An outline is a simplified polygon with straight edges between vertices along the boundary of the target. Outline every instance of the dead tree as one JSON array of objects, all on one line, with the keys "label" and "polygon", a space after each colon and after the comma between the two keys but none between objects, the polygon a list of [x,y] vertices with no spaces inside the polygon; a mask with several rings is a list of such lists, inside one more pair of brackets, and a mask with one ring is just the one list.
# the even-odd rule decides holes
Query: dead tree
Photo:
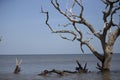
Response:
[{"label": "dead tree", "polygon": [[16,57],[16,66],[14,70],[14,74],[18,74],[21,70],[20,65],[22,61],[23,60],[18,60]]},{"label": "dead tree", "polygon": [[[95,26],[88,22],[88,20],[84,18],[83,14],[84,10],[84,7],[82,3],[82,0],[73,0],[73,4],[72,4],[70,9],[61,9],[60,5],[61,5],[58,0],[51,0],[51,3],[57,11],[69,20],[69,22],[67,24],[63,25],[58,25],[60,26],[69,27],[67,26],[71,26],[75,29],[73,30],[63,30],[65,29],[59,30],[54,30],[51,25],[50,25],[48,21],[49,21],[49,13],[41,8],[41,12],[45,14],[46,14],[46,25],[48,26],[52,33],[65,33],[70,34],[74,36],[73,39],[71,39],[67,37],[61,36],[61,38],[72,41],[77,40],[80,44],[80,46],[83,53],[84,51],[82,47],[84,45],[86,45],[94,55],[98,58],[101,63],[102,64],[97,63],[98,69],[102,71],[105,70],[110,70],[110,63],[112,58],[113,52],[113,47],[117,38],[119,37],[120,33],[120,22],[117,23],[113,20],[115,15],[118,15],[115,13],[119,13],[120,7],[120,0],[101,0],[105,7],[101,13],[102,15],[103,13],[102,19],[103,17],[104,26],[101,26],[101,30],[99,31],[95,30]],[[90,45],[90,40],[93,38],[90,38],[86,40],[83,39],[84,34],[83,36],[82,30],[80,30],[80,26],[81,24],[85,26],[85,28],[88,28],[90,32],[89,33],[93,35],[95,37],[100,41],[103,52],[103,54],[102,54],[99,52],[97,50],[91,43]],[[78,6],[79,9],[77,9],[81,11],[80,12],[79,14],[75,14],[73,11],[73,10],[75,6]],[[114,26],[114,30],[113,28]]]}]

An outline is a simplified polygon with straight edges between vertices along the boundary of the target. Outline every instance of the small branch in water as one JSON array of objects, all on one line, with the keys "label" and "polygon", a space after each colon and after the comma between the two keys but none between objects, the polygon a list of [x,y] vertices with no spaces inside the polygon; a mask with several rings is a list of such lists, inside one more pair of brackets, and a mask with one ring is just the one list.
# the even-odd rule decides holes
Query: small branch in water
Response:
[{"label": "small branch in water", "polygon": [[86,62],[83,68],[77,59],[76,61],[78,65],[78,67],[76,67],[76,70],[80,73],[87,73],[88,71],[88,69],[86,69],[87,65],[87,64]]},{"label": "small branch in water", "polygon": [[22,62],[22,60],[18,60],[16,57],[16,67],[14,71],[14,74],[18,74],[21,70],[21,68],[19,67]]}]

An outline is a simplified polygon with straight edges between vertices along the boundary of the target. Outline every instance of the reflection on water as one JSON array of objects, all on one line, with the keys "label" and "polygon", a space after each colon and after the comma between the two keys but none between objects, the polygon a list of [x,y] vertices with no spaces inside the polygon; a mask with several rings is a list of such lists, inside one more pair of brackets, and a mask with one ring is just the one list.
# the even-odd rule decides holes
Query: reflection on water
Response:
[{"label": "reflection on water", "polygon": [[101,72],[102,80],[113,80],[111,79],[111,75],[110,71],[104,71],[106,72]]}]

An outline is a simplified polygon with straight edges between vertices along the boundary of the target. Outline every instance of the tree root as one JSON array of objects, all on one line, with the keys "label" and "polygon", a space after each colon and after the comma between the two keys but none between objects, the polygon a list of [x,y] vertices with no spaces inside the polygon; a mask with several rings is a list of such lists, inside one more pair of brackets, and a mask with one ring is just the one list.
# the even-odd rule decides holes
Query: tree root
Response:
[{"label": "tree root", "polygon": [[111,70],[105,68],[98,63],[97,62],[97,67],[96,68],[100,70],[102,72],[107,72]]}]

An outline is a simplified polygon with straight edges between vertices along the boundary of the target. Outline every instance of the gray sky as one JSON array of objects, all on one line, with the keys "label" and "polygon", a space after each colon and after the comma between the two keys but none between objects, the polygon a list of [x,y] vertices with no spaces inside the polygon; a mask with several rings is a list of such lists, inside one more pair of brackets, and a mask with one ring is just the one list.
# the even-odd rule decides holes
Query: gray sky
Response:
[{"label": "gray sky", "polygon": [[[67,22],[66,18],[65,18],[54,9],[49,0],[0,0],[0,36],[2,36],[2,40],[0,43],[0,54],[78,54],[82,53],[80,49],[79,43],[76,41],[73,42],[61,39],[59,35],[60,34],[52,34],[49,29],[45,24],[45,15],[40,13],[41,6],[43,6],[44,9],[49,11],[50,13],[50,19],[49,23],[53,26],[55,26],[52,28],[58,29],[59,29],[59,27],[57,28],[58,24],[63,24]],[[103,27],[102,18],[102,11],[104,7],[100,0],[93,0],[90,2],[91,0],[84,0],[83,4],[85,7],[84,17],[92,24],[95,26],[95,29],[99,30]],[[100,42],[95,39],[96,40],[92,40],[91,42],[95,47],[98,51],[102,53]],[[114,52],[120,53],[120,37],[116,42],[114,48]],[[71,6],[70,5],[65,3],[68,1],[69,2],[71,0],[60,0],[62,1],[62,5],[61,8],[65,8],[67,4],[67,7]],[[89,49],[88,48],[84,46],[85,53],[90,53]],[[78,13],[79,9],[77,8],[76,7],[75,12]],[[114,21],[118,21],[118,17],[115,17]],[[85,31],[88,30],[83,27],[80,28]],[[85,35],[84,38],[86,38],[90,35]]]}]

